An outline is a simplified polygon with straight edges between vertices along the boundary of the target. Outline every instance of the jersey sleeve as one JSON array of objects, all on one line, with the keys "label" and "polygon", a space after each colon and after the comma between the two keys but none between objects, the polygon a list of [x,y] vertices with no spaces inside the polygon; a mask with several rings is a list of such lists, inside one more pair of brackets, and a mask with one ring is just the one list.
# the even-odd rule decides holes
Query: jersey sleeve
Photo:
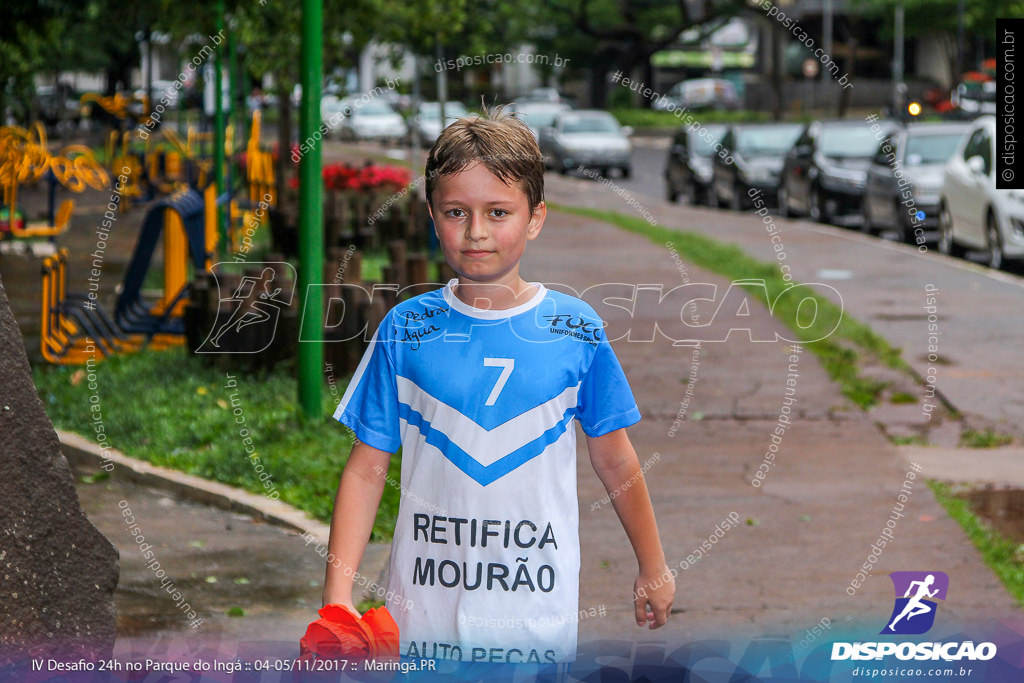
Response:
[{"label": "jersey sleeve", "polygon": [[374,448],[391,453],[396,452],[401,444],[399,408],[396,384],[396,371],[390,341],[391,317],[390,313],[384,319],[375,333],[358,366],[334,414],[334,418],[352,429],[359,440]]},{"label": "jersey sleeve", "polygon": [[602,339],[598,343],[593,360],[582,380],[578,398],[577,415],[581,426],[585,434],[590,437],[601,436],[621,428],[630,426],[640,421],[641,416],[624,373],[606,336],[602,335]]}]

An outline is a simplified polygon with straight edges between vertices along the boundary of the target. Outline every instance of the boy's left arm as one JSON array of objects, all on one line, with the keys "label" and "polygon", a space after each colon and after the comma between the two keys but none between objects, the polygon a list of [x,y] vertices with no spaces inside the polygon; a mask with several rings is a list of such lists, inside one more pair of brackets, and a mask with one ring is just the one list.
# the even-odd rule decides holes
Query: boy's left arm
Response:
[{"label": "boy's left arm", "polygon": [[[588,447],[593,467],[612,499],[613,506],[633,547],[639,566],[639,573],[634,585],[634,602],[637,624],[641,626],[650,621],[650,628],[657,628],[667,623],[675,592],[674,578],[667,566],[658,531],[653,509],[639,461],[624,428],[598,437],[588,437]],[[646,611],[649,604],[651,612]]]}]

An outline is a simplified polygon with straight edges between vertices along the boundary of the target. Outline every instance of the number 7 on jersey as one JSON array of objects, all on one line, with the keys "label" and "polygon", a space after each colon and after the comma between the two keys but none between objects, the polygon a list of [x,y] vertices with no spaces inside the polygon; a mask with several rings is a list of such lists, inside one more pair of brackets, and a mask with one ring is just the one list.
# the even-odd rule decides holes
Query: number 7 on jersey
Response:
[{"label": "number 7 on jersey", "polygon": [[501,367],[502,371],[498,378],[485,403],[485,406],[493,406],[502,390],[509,378],[514,368],[514,359],[510,358],[491,358],[484,358],[484,365],[488,367]]}]

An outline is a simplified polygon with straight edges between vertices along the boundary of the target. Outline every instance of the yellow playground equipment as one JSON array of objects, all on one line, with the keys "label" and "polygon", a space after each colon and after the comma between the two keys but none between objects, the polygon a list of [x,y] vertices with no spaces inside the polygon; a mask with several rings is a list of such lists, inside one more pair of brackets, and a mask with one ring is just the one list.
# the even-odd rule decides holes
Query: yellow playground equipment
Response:
[{"label": "yellow playground equipment", "polygon": [[[136,351],[147,343],[145,335],[125,335],[98,304],[94,297],[68,293],[66,288],[68,249],[60,249],[57,253],[44,259],[42,266],[42,305],[40,323],[40,348],[44,359],[54,364],[81,364],[91,358],[96,359],[119,353]],[[183,343],[181,337],[170,335],[153,335],[148,341],[150,347],[163,348]]]},{"label": "yellow playground equipment", "polygon": [[[113,317],[106,313],[92,290],[88,296],[66,290],[68,253],[64,248],[42,261],[41,346],[42,356],[51,363],[78,364],[93,358],[137,350],[144,346],[164,347],[184,343],[184,312],[193,273],[211,269],[219,246],[217,205],[227,203],[229,248],[238,254],[244,234],[251,234],[251,227],[267,219],[265,210],[274,200],[273,155],[259,147],[260,118],[257,112],[246,149],[244,178],[249,190],[242,201],[232,199],[227,191],[219,195],[216,183],[207,181],[201,194],[184,181],[173,192],[150,206],[139,231],[132,257],[125,272]],[[58,179],[73,189],[94,186],[101,178],[109,184],[109,176],[82,149],[66,148],[64,157],[50,157],[45,151],[44,132],[39,132],[41,144],[30,142],[32,136],[0,129],[0,154],[6,149],[2,177],[6,201],[16,197],[17,183],[39,177],[41,168],[52,168]],[[190,176],[187,164],[200,171],[200,181],[212,176],[212,162],[202,157],[203,134],[192,134],[184,142],[168,128],[162,132],[173,148],[164,159],[164,178]],[[116,133],[108,139],[108,158],[115,160],[115,173],[129,165],[135,178],[153,162],[148,152],[141,158],[129,152],[127,135]],[[74,204],[70,199],[63,203],[52,225],[27,225],[16,236],[55,236],[67,229]],[[142,289],[157,248],[162,248],[163,266],[162,290],[157,298]]]},{"label": "yellow playground equipment", "polygon": [[259,144],[261,129],[261,111],[257,110],[253,112],[251,131],[246,150],[246,178],[249,190],[249,203],[256,204],[265,200],[273,206],[276,202],[276,195],[273,157],[270,152],[262,149]]},{"label": "yellow playground equipment", "polygon": [[[51,154],[48,148],[45,129],[38,121],[30,130],[14,126],[0,127],[0,187],[2,187],[3,203],[8,209],[8,216],[16,216],[18,194],[20,185],[36,182],[48,172],[52,172],[54,180],[77,194],[89,187],[100,191],[109,186],[110,177],[97,161],[89,148],[82,145],[70,145],[63,148],[56,154]],[[69,223],[74,204],[64,202],[58,215],[51,216],[52,222],[42,226],[30,225],[21,228],[11,219],[12,237],[54,237],[62,233]]]},{"label": "yellow playground equipment", "polygon": [[133,103],[139,103],[143,114],[135,116],[141,123],[146,123],[149,119],[150,106],[149,99],[146,95],[129,97],[121,93],[116,93],[111,96],[104,96],[98,93],[90,92],[81,96],[80,103],[83,107],[88,103],[92,102],[96,104],[119,121],[128,121],[133,115],[130,108]]},{"label": "yellow playground equipment", "polygon": [[66,199],[56,213],[56,218],[52,226],[48,222],[36,223],[29,223],[23,228],[11,225],[11,232],[15,237],[24,238],[54,238],[66,232],[69,226],[74,207],[74,200]]}]

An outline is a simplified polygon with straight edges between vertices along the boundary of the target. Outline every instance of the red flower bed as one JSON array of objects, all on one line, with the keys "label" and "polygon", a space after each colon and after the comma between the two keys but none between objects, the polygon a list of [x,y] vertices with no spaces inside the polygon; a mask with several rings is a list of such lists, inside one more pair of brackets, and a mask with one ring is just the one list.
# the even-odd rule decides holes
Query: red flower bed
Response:
[{"label": "red flower bed", "polygon": [[[330,165],[324,167],[322,173],[325,188],[329,190],[351,190],[365,192],[380,190],[398,191],[408,185],[411,180],[411,175],[407,169],[395,166],[375,165],[369,165],[361,167],[354,167],[339,163]],[[298,187],[298,178],[292,178],[289,182],[289,186],[294,189]]]}]

